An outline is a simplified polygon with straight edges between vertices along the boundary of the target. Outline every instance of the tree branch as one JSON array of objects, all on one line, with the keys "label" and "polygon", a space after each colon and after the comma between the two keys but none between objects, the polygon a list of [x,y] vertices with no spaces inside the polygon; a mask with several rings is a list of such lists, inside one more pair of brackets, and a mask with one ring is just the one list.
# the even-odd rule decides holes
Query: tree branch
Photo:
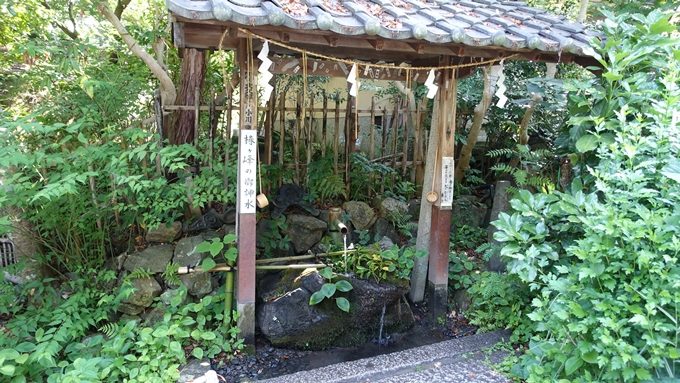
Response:
[{"label": "tree branch", "polygon": [[[64,25],[56,21],[52,21],[52,25],[58,28],[64,32],[68,36],[74,40],[78,40],[79,36],[78,32],[77,32],[75,20],[72,14],[72,5],[69,1],[69,18],[73,25],[73,29],[72,30],[68,28]],[[53,10],[46,0],[42,0],[39,2],[46,10]]]},{"label": "tree branch", "polygon": [[122,14],[127,7],[131,1],[132,0],[118,0],[116,6],[114,10],[114,14],[119,20],[122,16]]},{"label": "tree branch", "polygon": [[177,95],[176,87],[168,73],[164,70],[162,66],[155,58],[139,45],[137,41],[132,37],[116,15],[104,4],[100,3],[97,8],[113,26],[126,44],[132,53],[144,62],[155,77],[159,80],[160,84],[161,98],[164,105],[171,105],[175,102]]}]

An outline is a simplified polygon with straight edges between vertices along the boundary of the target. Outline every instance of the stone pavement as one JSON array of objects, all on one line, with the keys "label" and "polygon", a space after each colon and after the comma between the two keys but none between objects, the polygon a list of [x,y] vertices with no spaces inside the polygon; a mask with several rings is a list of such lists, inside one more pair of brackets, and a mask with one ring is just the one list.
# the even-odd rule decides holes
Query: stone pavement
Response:
[{"label": "stone pavement", "polygon": [[261,381],[268,383],[362,383],[366,382],[377,383],[442,383],[449,382],[472,383],[504,383],[512,381],[490,368],[490,364],[502,361],[503,353],[489,350],[494,344],[508,339],[509,333],[502,331],[470,336],[374,357],[336,364]]}]

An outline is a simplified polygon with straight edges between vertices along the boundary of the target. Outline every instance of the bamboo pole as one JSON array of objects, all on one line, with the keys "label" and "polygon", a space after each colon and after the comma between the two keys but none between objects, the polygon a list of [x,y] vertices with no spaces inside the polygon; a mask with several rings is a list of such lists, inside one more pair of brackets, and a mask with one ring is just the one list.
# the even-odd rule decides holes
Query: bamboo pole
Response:
[{"label": "bamboo pole", "polygon": [[350,132],[352,129],[352,98],[348,90],[347,97],[345,116],[345,127],[344,131],[345,143],[344,153],[345,155],[344,162],[345,180],[345,184],[347,195],[351,194],[350,193],[350,181],[349,166],[353,143],[351,138],[352,134]]},{"label": "bamboo pole", "polygon": [[339,151],[339,133],[340,125],[339,120],[340,116],[339,97],[339,93],[336,93],[335,103],[334,124],[334,129],[335,127],[334,134],[333,148],[334,160],[334,169],[336,175],[338,173]]},{"label": "bamboo pole", "polygon": [[194,104],[195,109],[194,130],[194,147],[198,147],[199,131],[199,127],[200,105],[200,87],[196,87],[195,90],[195,95],[194,99],[195,105]]},{"label": "bamboo pole", "polygon": [[211,96],[209,115],[209,154],[208,165],[211,170],[213,167],[214,145],[215,136],[217,127],[217,122],[215,106],[216,106],[215,98]]},{"label": "bamboo pole", "polygon": [[264,141],[265,145],[264,149],[265,153],[264,158],[264,163],[268,165],[272,165],[272,146],[273,140],[272,133],[273,127],[274,111],[276,103],[276,90],[274,89],[267,104],[267,108],[265,112],[264,135]]},{"label": "bamboo pole", "polygon": [[[306,128],[306,134],[307,136],[305,141],[306,145],[306,161],[307,169],[312,160],[313,144],[312,132],[313,118],[314,96],[312,95],[309,99],[309,112],[308,122]],[[308,175],[306,169],[305,171],[305,178],[306,180]]]},{"label": "bamboo pole", "polygon": [[[308,254],[296,256],[283,257],[266,259],[262,259],[256,260],[256,264],[266,264],[279,262],[296,261],[316,258],[319,257],[328,257],[337,256],[345,254],[345,251],[341,251],[313,254]],[[357,251],[356,249],[346,251],[347,254],[351,254]]]},{"label": "bamboo pole", "polygon": [[278,160],[280,165],[284,165],[285,151],[285,112],[285,106],[286,94],[287,93],[283,92],[280,97],[279,104],[279,125],[280,123],[279,130],[279,147]]},{"label": "bamboo pole", "polygon": [[226,137],[225,146],[224,168],[223,179],[223,184],[226,189],[229,185],[228,184],[228,169],[230,157],[231,135],[232,111],[231,107],[232,105],[233,89],[227,96],[226,105],[230,105],[230,108],[226,110],[226,120],[225,133]]},{"label": "bamboo pole", "polygon": [[[406,106],[405,111],[402,118],[403,126],[403,144],[402,149],[403,153],[402,158],[402,176],[404,177],[406,176],[408,157],[409,146],[410,124],[413,120],[409,118],[410,114],[410,103],[407,98],[405,101]],[[409,88],[408,91],[412,91]]]},{"label": "bamboo pole", "polygon": [[301,98],[302,96],[299,92],[297,99],[296,120],[296,124],[293,133],[293,153],[295,169],[295,181],[298,185],[300,181],[299,146],[299,142],[300,130],[302,125],[301,106]]},{"label": "bamboo pole", "polygon": [[322,127],[321,152],[323,158],[326,154],[327,134],[327,116],[328,100],[327,95],[325,89],[322,92],[323,98]]},{"label": "bamboo pole", "polygon": [[381,122],[382,126],[381,128],[382,132],[381,150],[380,152],[381,156],[385,156],[387,148],[386,149],[387,143],[387,120],[388,118],[387,111],[386,107],[383,107],[382,120]]},{"label": "bamboo pole", "polygon": [[398,130],[401,118],[401,115],[399,111],[399,107],[402,101],[400,97],[395,104],[394,112],[391,121],[391,128],[390,132],[392,141],[391,142],[391,149],[392,159],[391,168],[394,170],[391,177],[391,184],[394,185],[395,181],[396,166],[397,148],[397,144]]},{"label": "bamboo pole", "polygon": [[371,160],[375,158],[375,98],[374,95],[371,99],[371,105],[370,120],[369,124],[370,128],[369,135],[369,157]]}]

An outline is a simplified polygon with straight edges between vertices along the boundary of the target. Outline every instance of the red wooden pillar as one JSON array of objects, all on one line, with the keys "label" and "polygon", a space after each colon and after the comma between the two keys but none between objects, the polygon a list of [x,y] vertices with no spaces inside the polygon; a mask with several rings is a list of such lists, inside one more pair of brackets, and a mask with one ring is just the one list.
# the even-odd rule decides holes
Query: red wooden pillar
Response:
[{"label": "red wooden pillar", "polygon": [[256,217],[255,208],[256,186],[256,157],[257,149],[256,118],[257,114],[256,93],[254,74],[252,70],[252,52],[248,52],[246,46],[247,42],[244,38],[240,43],[237,52],[240,71],[240,85],[239,150],[237,201],[237,225],[238,251],[236,281],[236,308],[239,314],[237,324],[240,330],[240,336],[244,339],[246,346],[254,346],[255,318],[255,297],[256,275],[255,263],[256,257]]},{"label": "red wooden pillar", "polygon": [[[437,129],[439,136],[437,155],[435,161],[434,188],[439,194],[439,198],[432,207],[432,215],[430,235],[428,281],[429,307],[435,319],[439,318],[447,313],[448,293],[448,272],[450,229],[452,216],[453,186],[454,167],[453,162],[456,104],[456,80],[453,70],[440,71],[439,86],[440,97],[437,107],[437,125],[432,127]],[[452,62],[448,58],[442,60],[441,65],[448,65]]]}]

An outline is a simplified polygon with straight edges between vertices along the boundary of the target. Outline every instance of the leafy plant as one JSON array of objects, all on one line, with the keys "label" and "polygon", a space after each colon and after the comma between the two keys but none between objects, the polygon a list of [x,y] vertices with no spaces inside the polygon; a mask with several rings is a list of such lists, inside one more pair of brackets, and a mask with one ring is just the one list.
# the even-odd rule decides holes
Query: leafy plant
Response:
[{"label": "leafy plant", "polygon": [[474,281],[467,290],[470,297],[471,303],[465,315],[469,321],[483,331],[490,331],[500,329],[512,329],[513,333],[511,337],[511,342],[525,341],[529,339],[533,329],[533,324],[526,316],[530,306],[530,296],[528,288],[516,276],[491,272],[483,272],[472,277]]},{"label": "leafy plant", "polygon": [[236,236],[233,234],[227,234],[221,238],[217,237],[203,242],[197,245],[194,251],[200,253],[207,253],[211,256],[204,258],[201,264],[201,269],[207,271],[216,267],[215,257],[221,254],[223,257],[225,262],[228,266],[232,266],[235,264],[238,254],[238,250],[235,245],[236,243]]},{"label": "leafy plant", "polygon": [[[331,299],[339,292],[349,292],[354,288],[347,280],[339,280],[333,283],[332,280],[337,277],[330,267],[325,267],[319,274],[328,281],[321,286],[320,290],[313,293],[310,298],[309,305],[315,305],[320,303],[325,299]],[[336,306],[344,312],[349,312],[350,308],[350,302],[344,297],[335,297]]]},{"label": "leafy plant", "polygon": [[501,253],[508,261],[508,269],[533,291],[532,312],[527,315],[537,326],[530,348],[515,372],[529,382],[569,380],[574,381],[629,382],[678,377],[679,344],[678,305],[680,301],[680,269],[678,265],[678,239],[680,235],[677,210],[680,193],[678,162],[680,155],[680,131],[673,116],[680,116],[680,62],[677,55],[680,45],[676,26],[669,22],[669,15],[654,11],[646,15],[607,15],[603,26],[607,41],[590,52],[603,67],[601,78],[573,84],[570,99],[571,115],[569,133],[570,147],[577,151],[578,166],[584,170],[566,192],[532,194],[523,189],[511,203],[514,213],[501,215],[495,224],[499,229],[495,238],[505,244]]},{"label": "leafy plant", "polygon": [[395,245],[391,248],[386,250],[381,250],[378,244],[367,247],[359,248],[347,255],[346,264],[344,259],[336,261],[335,264],[351,271],[361,278],[365,279],[372,278],[379,282],[388,280],[392,278],[398,281],[410,279],[410,274],[414,264],[414,256],[424,256],[426,252],[416,252],[414,247],[408,247],[400,248]]},{"label": "leafy plant", "polygon": [[385,184],[388,176],[396,175],[395,170],[390,167],[380,163],[372,162],[362,153],[352,153],[350,168],[350,192],[349,199],[356,200],[367,201],[373,196],[378,194],[382,188],[389,189],[389,184],[386,188]]},{"label": "leafy plant", "polygon": [[479,273],[480,267],[480,263],[473,258],[469,257],[467,252],[461,251],[451,251],[449,254],[448,273],[449,287],[455,290],[462,289],[466,289],[472,285],[475,272]]},{"label": "leafy plant", "polygon": [[494,158],[504,158],[508,161],[517,161],[517,166],[507,163],[498,163],[490,169],[501,175],[507,175],[511,176],[516,186],[508,190],[511,192],[516,192],[518,188],[532,188],[532,190],[538,190],[548,192],[555,189],[555,184],[552,179],[553,173],[557,173],[554,168],[555,162],[555,155],[551,150],[545,149],[532,149],[527,145],[520,145],[518,143],[514,149],[509,148],[493,150],[487,152],[487,156]]},{"label": "leafy plant", "polygon": [[269,225],[263,228],[258,235],[258,246],[262,247],[262,254],[264,258],[269,258],[275,256],[277,251],[287,251],[291,245],[291,239],[285,234],[287,230],[286,215],[281,215],[278,217],[269,219]]},{"label": "leafy plant", "polygon": [[462,250],[475,249],[487,242],[488,233],[487,233],[486,229],[467,225],[461,225],[456,227],[450,236],[450,248],[453,250]]},{"label": "leafy plant", "polygon": [[308,180],[307,185],[309,189],[309,193],[312,198],[317,199],[322,203],[336,200],[341,197],[347,199],[346,185],[341,175],[335,174],[333,158],[332,154],[330,154],[311,162],[308,167]]}]

